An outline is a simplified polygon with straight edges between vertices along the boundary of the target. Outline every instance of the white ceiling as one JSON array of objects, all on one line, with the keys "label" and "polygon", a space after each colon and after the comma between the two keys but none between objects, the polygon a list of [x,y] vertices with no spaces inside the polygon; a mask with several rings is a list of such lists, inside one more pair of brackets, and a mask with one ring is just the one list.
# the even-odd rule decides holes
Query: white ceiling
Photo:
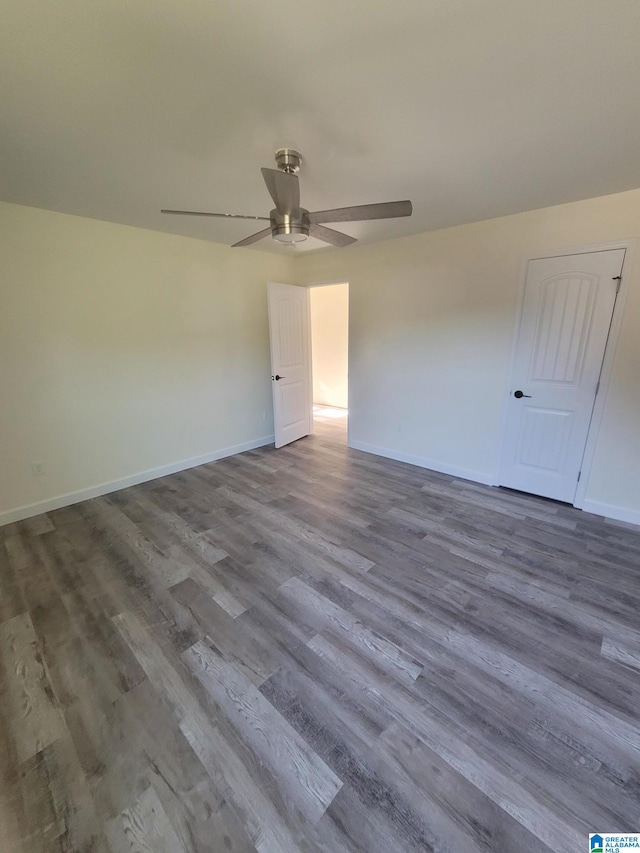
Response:
[{"label": "white ceiling", "polygon": [[[0,15],[0,199],[226,243],[246,237],[266,223],[161,216],[162,207],[267,215],[272,205],[258,169],[274,165],[273,152],[284,145],[299,148],[305,159],[301,174],[302,204],[310,210],[407,198],[415,204],[411,219],[336,226],[367,242],[628,189],[640,186],[640,0],[298,0],[1,0]],[[290,252],[267,238],[255,248]],[[323,246],[311,239],[298,252]]]}]

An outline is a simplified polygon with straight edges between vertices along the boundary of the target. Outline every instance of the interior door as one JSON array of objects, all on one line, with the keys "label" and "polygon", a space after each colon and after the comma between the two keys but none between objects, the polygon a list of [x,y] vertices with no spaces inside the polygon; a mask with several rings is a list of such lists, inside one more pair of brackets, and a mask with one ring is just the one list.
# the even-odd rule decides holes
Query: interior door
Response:
[{"label": "interior door", "polygon": [[574,500],[620,278],[625,251],[621,249],[533,260],[529,262],[521,320],[516,349],[500,475],[500,485],[568,502]]},{"label": "interior door", "polygon": [[268,283],[268,295],[274,423],[276,449],[310,433],[312,424],[309,300],[308,288],[274,283]]}]

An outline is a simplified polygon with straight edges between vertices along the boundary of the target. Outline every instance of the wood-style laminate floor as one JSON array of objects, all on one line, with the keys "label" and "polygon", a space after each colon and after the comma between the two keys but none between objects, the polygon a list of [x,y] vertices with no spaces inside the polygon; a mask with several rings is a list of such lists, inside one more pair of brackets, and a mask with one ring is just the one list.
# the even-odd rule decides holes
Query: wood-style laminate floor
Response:
[{"label": "wood-style laminate floor", "polygon": [[640,831],[640,532],[545,500],[480,486],[345,448],[343,419],[321,415],[315,435],[281,450],[260,449],[0,529],[1,851],[150,851],[154,853],[324,851],[576,852],[586,850],[588,831]]}]

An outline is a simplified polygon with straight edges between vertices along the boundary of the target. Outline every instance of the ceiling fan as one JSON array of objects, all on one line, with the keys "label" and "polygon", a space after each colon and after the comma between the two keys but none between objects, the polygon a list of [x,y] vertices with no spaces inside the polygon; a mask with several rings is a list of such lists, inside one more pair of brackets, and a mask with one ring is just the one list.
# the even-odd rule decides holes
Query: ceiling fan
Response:
[{"label": "ceiling fan", "polygon": [[343,233],[325,227],[324,223],[370,220],[410,216],[412,212],[412,202],[407,200],[354,206],[314,212],[310,212],[300,206],[299,180],[297,174],[303,161],[300,153],[292,149],[284,148],[277,151],[275,155],[277,169],[261,168],[262,175],[275,206],[269,217],[247,216],[236,214],[162,209],[160,213],[195,216],[235,218],[269,221],[270,226],[234,244],[234,248],[248,246],[269,235],[279,242],[293,244],[306,240],[309,235],[337,247],[353,244],[357,239]]}]

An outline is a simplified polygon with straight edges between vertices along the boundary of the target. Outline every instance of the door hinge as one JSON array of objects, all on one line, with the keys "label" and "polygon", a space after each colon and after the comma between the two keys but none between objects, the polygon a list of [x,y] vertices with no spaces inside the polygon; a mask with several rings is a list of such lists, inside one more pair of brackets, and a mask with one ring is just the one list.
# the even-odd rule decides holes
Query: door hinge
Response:
[{"label": "door hinge", "polygon": [[617,282],[616,287],[616,294],[618,294],[621,286],[622,277],[620,274],[619,276],[613,277],[613,280]]},{"label": "door hinge", "polygon": [[581,470],[578,474],[577,481],[578,482],[580,481],[581,475]]},{"label": "door hinge", "polygon": [[594,397],[598,395],[600,386],[600,380],[598,380],[595,390],[595,392]]}]

